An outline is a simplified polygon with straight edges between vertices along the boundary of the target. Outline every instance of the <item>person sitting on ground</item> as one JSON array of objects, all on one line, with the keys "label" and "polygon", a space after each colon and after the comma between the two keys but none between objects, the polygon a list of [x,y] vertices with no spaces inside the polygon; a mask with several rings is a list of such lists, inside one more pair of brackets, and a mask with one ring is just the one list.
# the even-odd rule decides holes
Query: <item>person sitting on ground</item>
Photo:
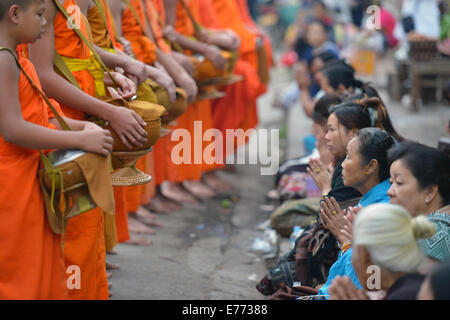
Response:
[{"label": "person sitting on ground", "polygon": [[294,78],[285,90],[281,92],[280,96],[276,96],[275,105],[288,109],[297,102],[300,97],[301,100],[301,105],[306,115],[310,117],[315,104],[324,94],[320,87],[320,82],[321,72],[325,67],[329,63],[337,60],[337,56],[328,51],[326,51],[312,57],[307,64],[301,62],[295,65],[294,70]]},{"label": "person sitting on ground", "polygon": [[[383,105],[386,110],[388,109],[386,105],[376,89],[369,84],[364,84],[361,89],[362,93],[355,94],[348,97],[344,99],[344,102],[356,101],[367,98],[376,98],[380,99],[380,103]],[[392,121],[388,113],[386,113],[383,118],[383,120],[379,125],[390,134],[394,138],[396,142],[400,142],[406,139],[398,133],[395,129],[393,125]],[[373,121],[377,120],[374,116]],[[373,122],[374,127],[376,122]]]},{"label": "person sitting on ground", "polygon": [[349,65],[340,59],[339,61],[328,64],[322,72],[320,79],[321,80],[320,85],[321,89],[326,93],[332,93],[337,94],[344,97],[350,95],[357,93],[356,90],[360,89],[364,86],[363,82],[355,78],[355,71],[352,66]]},{"label": "person sitting on ground", "polygon": [[427,277],[423,283],[416,300],[450,300],[450,263],[441,265],[434,270]]},{"label": "person sitting on ground", "polygon": [[430,147],[415,142],[405,141],[400,143],[397,147],[391,150],[389,154],[392,164],[390,169],[392,182],[392,186],[388,191],[391,203],[404,206],[413,216],[424,215],[437,226],[436,235],[431,239],[419,241],[426,255],[434,262],[450,262],[450,160],[448,156],[442,152]]},{"label": "person sitting on ground", "polygon": [[330,36],[326,26],[322,21],[314,20],[309,23],[306,35],[308,44],[309,44],[310,48],[304,52],[302,56],[299,56],[300,60],[306,62],[312,58],[313,56],[327,51],[333,53],[337,58],[339,55],[339,50],[335,43],[330,40]]},{"label": "person sitting on ground", "polygon": [[435,225],[423,216],[413,217],[401,206],[389,204],[376,204],[361,210],[356,216],[353,229],[353,242],[354,250],[352,262],[357,274],[358,278],[364,289],[359,289],[352,283],[348,277],[339,277],[335,279],[329,289],[330,299],[335,300],[365,300],[370,299],[364,290],[375,291],[385,291],[385,300],[415,300],[425,276],[416,273],[425,256],[417,239],[425,239],[431,237],[435,231]]},{"label": "person sitting on ground", "polygon": [[[299,194],[290,186],[295,186],[304,185],[306,189],[306,181],[310,176],[306,172],[306,168],[311,158],[320,158],[325,167],[335,164],[335,160],[333,156],[327,148],[325,139],[324,138],[327,132],[327,122],[330,107],[342,103],[341,99],[335,95],[325,95],[317,102],[312,115],[313,122],[312,129],[312,134],[315,138],[315,148],[311,154],[300,158],[287,161],[280,166],[276,182],[277,186],[277,198],[282,198],[283,200],[297,198],[301,198]],[[306,194],[307,198],[310,190],[302,189],[302,198]]]},{"label": "person sitting on ground", "polygon": [[[450,261],[450,187],[449,180],[450,174],[449,159],[445,154],[433,148],[409,141],[403,141],[389,151],[389,159],[391,163],[390,172],[392,185],[387,192],[390,198],[390,203],[403,206],[414,217],[423,215],[435,224],[436,230],[435,235],[429,239],[420,240],[419,243],[427,258],[423,262],[418,269],[419,273],[427,274],[440,263]],[[345,226],[347,236],[352,234],[351,222],[354,218],[354,213],[349,216],[350,225]]]},{"label": "person sitting on ground", "polygon": [[331,38],[334,38],[333,33],[334,19],[329,15],[328,14],[328,9],[326,5],[323,1],[319,0],[315,0],[312,5],[312,14],[313,18],[321,22],[326,26],[327,30],[327,31],[331,36]]},{"label": "person sitting on ground", "polygon": [[[360,130],[358,136],[352,139],[348,144],[346,157],[342,165],[342,174],[344,185],[353,187],[363,194],[363,196],[359,203],[359,207],[365,207],[375,203],[389,203],[389,197],[386,192],[390,188],[389,177],[389,170],[388,151],[394,144],[393,138],[385,131],[378,128],[365,128]],[[320,213],[320,218],[322,223],[336,238],[342,248],[337,261],[331,268],[326,284],[319,291],[319,295],[328,296],[328,288],[336,276],[341,276],[346,275],[354,282],[356,286],[360,287],[356,273],[351,264],[352,255],[351,240],[347,238],[345,234],[341,232],[345,224],[344,213],[334,198],[325,198],[322,202]]]}]

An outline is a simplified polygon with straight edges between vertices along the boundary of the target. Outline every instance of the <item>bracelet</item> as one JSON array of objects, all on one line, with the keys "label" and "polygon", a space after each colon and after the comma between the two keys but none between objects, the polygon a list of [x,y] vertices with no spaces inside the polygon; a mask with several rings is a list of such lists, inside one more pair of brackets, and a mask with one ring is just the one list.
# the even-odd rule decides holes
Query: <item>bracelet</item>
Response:
[{"label": "bracelet", "polygon": [[341,250],[342,254],[346,252],[351,246],[352,244],[352,242],[353,241],[349,240],[345,242],[342,246]]}]

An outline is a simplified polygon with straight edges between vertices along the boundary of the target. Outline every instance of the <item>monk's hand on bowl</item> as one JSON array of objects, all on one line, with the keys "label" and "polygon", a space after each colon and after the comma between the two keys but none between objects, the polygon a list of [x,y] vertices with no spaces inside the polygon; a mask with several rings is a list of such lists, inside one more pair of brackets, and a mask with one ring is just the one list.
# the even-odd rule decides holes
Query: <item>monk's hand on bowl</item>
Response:
[{"label": "monk's hand on bowl", "polygon": [[185,70],[185,71],[189,73],[189,75],[193,76],[195,73],[195,68],[188,56],[182,53],[173,51],[172,53],[171,51],[171,55]]},{"label": "monk's hand on bowl", "polygon": [[210,43],[210,36],[212,32],[213,31],[208,30],[204,28],[202,28],[196,32],[195,37],[198,41],[204,42],[206,43]]},{"label": "monk's hand on bowl", "polygon": [[111,112],[108,116],[108,119],[104,119],[109,121],[112,127],[119,137],[124,145],[131,149],[132,145],[141,146],[147,142],[147,133],[144,128],[148,124],[137,114],[132,110],[127,108],[121,107],[113,107]]},{"label": "monk's hand on bowl", "polygon": [[113,143],[114,141],[109,131],[105,130],[94,124],[92,126],[88,126],[84,131],[83,129],[84,138],[82,144],[82,149],[86,151],[102,155],[106,157],[112,152],[113,148]]},{"label": "monk's hand on bowl", "polygon": [[137,78],[139,84],[143,82],[148,78],[147,73],[146,64],[134,59],[128,59],[126,63],[122,67],[125,71],[125,73],[133,76]]},{"label": "monk's hand on bowl", "polygon": [[84,123],[82,130],[97,130],[101,127],[96,124],[96,123],[89,121],[83,121],[83,125]]},{"label": "monk's hand on bowl", "polygon": [[192,77],[190,77],[187,73],[185,74],[180,76],[180,81],[177,82],[177,85],[185,91],[188,97],[188,102],[189,104],[193,102],[197,96],[198,92],[198,88],[196,83]]},{"label": "monk's hand on bowl", "polygon": [[[115,81],[118,86],[117,91],[119,93],[120,97],[126,100],[136,95],[137,88],[136,83],[132,80],[119,73],[115,72],[110,72],[111,76],[113,77]],[[109,75],[105,75],[105,80],[109,79]],[[106,80],[105,83],[106,85]]]},{"label": "monk's hand on bowl", "polygon": [[175,83],[171,77],[166,73],[162,72],[160,72],[157,77],[156,76],[153,80],[163,87],[167,92],[169,96],[170,103],[174,103],[174,102],[176,98],[176,87]]},{"label": "monk's hand on bowl", "polygon": [[212,63],[217,69],[224,70],[226,66],[227,61],[226,60],[222,55],[222,54],[221,50],[217,47],[213,45],[209,45],[207,49],[204,53],[205,58],[211,61]]},{"label": "monk's hand on bowl", "polygon": [[233,30],[229,29],[228,29],[223,32],[230,38],[231,43],[230,44],[229,50],[234,51],[238,50],[241,44],[241,41],[239,37]]},{"label": "monk's hand on bowl", "polygon": [[234,51],[238,49],[240,46],[240,40],[239,38],[233,31],[229,30],[225,30],[223,31],[218,32],[215,34],[217,46],[218,45],[220,47],[230,51]]}]

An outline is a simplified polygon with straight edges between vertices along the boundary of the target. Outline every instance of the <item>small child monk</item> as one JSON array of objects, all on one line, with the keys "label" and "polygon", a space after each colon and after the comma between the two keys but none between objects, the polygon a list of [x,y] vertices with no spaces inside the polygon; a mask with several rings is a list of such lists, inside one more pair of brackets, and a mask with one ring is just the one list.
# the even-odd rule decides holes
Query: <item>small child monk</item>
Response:
[{"label": "small child monk", "polygon": [[[42,90],[33,64],[22,55],[20,44],[33,42],[39,38],[44,31],[46,23],[44,16],[46,5],[45,0],[1,0],[0,5],[0,45],[3,49],[0,53],[0,98],[2,102],[0,108],[0,200],[0,299],[68,299],[68,294],[65,278],[65,269],[60,237],[52,232],[46,217],[43,198],[37,176],[40,163],[38,149],[81,149],[107,156],[112,152],[113,139],[108,131],[102,129],[94,124],[62,117],[73,131],[54,130],[61,128],[38,90]],[[30,77],[38,89],[32,86],[25,73]],[[24,71],[20,70],[14,58],[17,58]],[[53,100],[54,107],[60,111],[59,105]]]}]

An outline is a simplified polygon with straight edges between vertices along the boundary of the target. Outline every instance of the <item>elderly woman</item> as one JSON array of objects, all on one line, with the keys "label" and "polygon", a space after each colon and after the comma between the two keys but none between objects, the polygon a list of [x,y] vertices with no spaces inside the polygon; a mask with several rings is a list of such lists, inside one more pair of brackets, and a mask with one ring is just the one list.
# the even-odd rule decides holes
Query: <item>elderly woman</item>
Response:
[{"label": "elderly woman", "polygon": [[327,168],[318,160],[310,160],[310,167],[307,171],[310,173],[323,195],[332,196],[338,201],[360,197],[362,195],[354,189],[344,185],[342,179],[342,163],[346,155],[346,149],[349,141],[357,135],[360,129],[371,127],[375,127],[383,128],[383,124],[388,114],[386,109],[379,98],[369,98],[351,102],[346,102],[331,108],[327,124],[328,130],[325,136],[327,147],[332,155],[337,159],[337,164],[332,175]]},{"label": "elderly woman", "polygon": [[[389,167],[388,152],[394,145],[394,139],[386,132],[377,128],[366,128],[359,131],[358,136],[354,138],[348,143],[346,157],[342,164],[342,177],[345,186],[351,186],[360,192],[363,196],[358,205],[364,207],[377,203],[389,203],[389,197],[386,193],[390,187],[389,178]],[[342,249],[337,260],[332,266],[326,283],[319,291],[319,295],[324,296],[328,296],[328,288],[335,277],[346,275],[350,277],[358,287],[361,287],[358,281],[358,278],[351,262],[352,256],[351,242],[342,231],[345,222],[343,218],[344,214],[339,205],[334,198],[329,199],[325,198],[322,202],[322,208],[320,212],[320,217],[323,225],[333,233],[341,245]]]},{"label": "elderly woman", "polygon": [[[425,258],[418,240],[430,237],[435,233],[435,225],[423,216],[412,217],[402,206],[387,204],[376,204],[363,209],[356,217],[353,229],[353,262],[359,281],[363,285],[363,289],[369,291],[385,291],[385,300],[415,300],[424,278],[424,276],[417,274],[417,269]],[[367,295],[363,290],[359,290],[347,277],[337,277],[329,288],[331,299],[338,300],[357,300],[368,299]]]},{"label": "elderly woman", "polygon": [[433,148],[409,141],[404,141],[395,148],[391,150],[389,155],[392,163],[390,170],[391,175],[392,185],[388,192],[391,199],[391,203],[400,205],[406,208],[413,216],[424,215],[437,226],[437,232],[433,238],[427,240],[419,241],[426,255],[433,260],[439,262],[446,262],[450,260],[450,159],[443,153]]}]

